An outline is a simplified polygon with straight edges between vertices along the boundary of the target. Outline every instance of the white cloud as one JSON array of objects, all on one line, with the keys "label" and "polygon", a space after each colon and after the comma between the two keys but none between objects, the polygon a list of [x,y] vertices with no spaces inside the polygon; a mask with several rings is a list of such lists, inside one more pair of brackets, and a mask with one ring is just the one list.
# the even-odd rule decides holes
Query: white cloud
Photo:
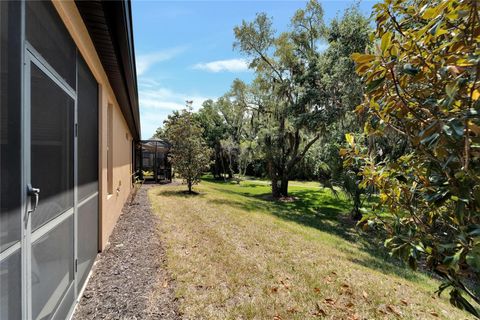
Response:
[{"label": "white cloud", "polygon": [[152,66],[157,63],[169,60],[180,54],[187,49],[184,47],[177,47],[173,48],[167,49],[156,52],[145,54],[141,54],[136,56],[136,63],[137,75],[139,76],[143,74]]},{"label": "white cloud", "polygon": [[185,108],[185,100],[194,100],[193,107],[198,109],[204,101],[210,98],[198,95],[192,95],[181,93],[175,92],[166,88],[158,86],[157,88],[141,89],[139,91],[139,103],[141,108],[168,110],[170,111],[175,110],[179,110]]},{"label": "white cloud", "polygon": [[184,109],[186,100],[193,100],[193,109],[198,110],[204,101],[210,99],[214,99],[216,98],[203,96],[194,93],[190,94],[174,91],[165,87],[156,80],[150,79],[139,78],[139,100],[141,121],[142,133],[142,138],[146,139],[150,138],[158,127],[162,126],[164,121],[172,111]]},{"label": "white cloud", "polygon": [[204,63],[199,63],[193,66],[194,69],[203,70],[211,72],[215,72],[215,73],[224,71],[233,72],[243,72],[248,71],[248,67],[249,63],[243,59],[230,59],[228,60],[220,60]]}]

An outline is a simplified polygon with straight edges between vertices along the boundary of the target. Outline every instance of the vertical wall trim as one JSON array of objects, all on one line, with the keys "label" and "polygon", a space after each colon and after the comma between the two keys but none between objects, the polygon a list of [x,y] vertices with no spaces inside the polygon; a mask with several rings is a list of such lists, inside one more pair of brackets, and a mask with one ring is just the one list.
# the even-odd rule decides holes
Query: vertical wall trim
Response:
[{"label": "vertical wall trim", "polygon": [[23,76],[23,88],[22,92],[23,104],[22,110],[23,114],[22,119],[22,134],[23,132],[22,147],[23,169],[22,198],[24,205],[24,242],[22,250],[23,256],[23,288],[25,296],[25,304],[24,306],[26,314],[25,319],[31,319],[31,301],[32,303],[31,285],[31,213],[29,213],[30,208],[28,196],[26,192],[26,186],[31,180],[31,126],[31,94],[30,96],[31,88],[31,60],[25,49],[22,54],[24,55]]},{"label": "vertical wall trim", "polygon": [[79,94],[78,87],[78,70],[79,72],[78,63],[78,49],[76,49],[75,69],[76,83],[75,91],[77,95],[74,104],[74,148],[73,152],[74,172],[74,201],[73,205],[74,215],[73,217],[74,231],[73,241],[74,245],[74,257],[73,261],[74,265],[74,302],[77,296],[78,276],[76,265],[76,262],[78,258],[78,161],[79,163],[78,154],[78,98]]},{"label": "vertical wall trim", "polygon": [[108,103],[107,108],[107,192],[109,195],[113,194],[113,155],[114,151],[113,144],[113,105],[110,103]]},{"label": "vertical wall trim", "polygon": [[20,151],[21,163],[22,163],[20,176],[21,176],[20,190],[21,200],[21,213],[22,217],[21,222],[22,223],[21,230],[21,301],[22,319],[29,319],[28,305],[27,284],[26,273],[27,275],[27,254],[26,250],[27,244],[27,237],[28,233],[26,229],[27,220],[25,221],[27,212],[26,203],[26,191],[27,179],[25,175],[26,162],[25,151],[25,111],[26,107],[25,94],[25,83],[26,79],[25,74],[26,59],[25,48],[25,1],[21,1],[21,11],[20,15],[21,19],[20,23],[21,27],[20,44],[21,63],[20,70],[20,83],[21,87],[20,94],[21,122],[21,131],[23,134],[21,141]]},{"label": "vertical wall trim", "polygon": [[105,93],[102,85],[98,83],[98,184],[99,188],[98,199],[98,204],[99,208],[98,213],[98,251],[100,252],[104,246],[102,237],[104,226],[104,194],[103,192],[104,188],[103,167],[104,169],[103,162],[104,157],[102,152],[104,144],[103,135],[104,128],[103,123],[103,97]]}]

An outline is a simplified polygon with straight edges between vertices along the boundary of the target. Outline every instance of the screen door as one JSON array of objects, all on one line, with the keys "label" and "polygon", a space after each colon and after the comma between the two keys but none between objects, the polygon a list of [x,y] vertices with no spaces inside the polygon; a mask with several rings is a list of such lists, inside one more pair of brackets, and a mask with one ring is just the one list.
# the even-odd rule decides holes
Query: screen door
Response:
[{"label": "screen door", "polygon": [[28,51],[25,72],[26,76],[25,99],[27,109],[25,115],[26,131],[25,152],[28,201],[27,209],[27,231],[29,238],[27,242],[27,275],[30,274],[27,281],[30,318],[38,319],[65,318],[74,300],[74,205],[75,101],[76,97],[73,90],[59,78],[51,68]]}]

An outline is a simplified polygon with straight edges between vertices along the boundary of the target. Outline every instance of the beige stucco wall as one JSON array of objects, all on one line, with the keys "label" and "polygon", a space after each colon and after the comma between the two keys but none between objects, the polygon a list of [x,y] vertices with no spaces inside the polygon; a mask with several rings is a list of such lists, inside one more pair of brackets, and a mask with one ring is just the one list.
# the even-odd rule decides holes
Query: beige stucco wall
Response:
[{"label": "beige stucco wall", "polygon": [[[76,44],[79,50],[99,84],[99,156],[99,207],[99,250],[103,250],[108,242],[109,237],[121,212],[122,208],[132,189],[132,136],[124,118],[92,41],[73,0],[52,0],[54,5]],[[110,103],[113,107],[113,151],[113,193],[108,195],[107,190],[107,108]]]}]

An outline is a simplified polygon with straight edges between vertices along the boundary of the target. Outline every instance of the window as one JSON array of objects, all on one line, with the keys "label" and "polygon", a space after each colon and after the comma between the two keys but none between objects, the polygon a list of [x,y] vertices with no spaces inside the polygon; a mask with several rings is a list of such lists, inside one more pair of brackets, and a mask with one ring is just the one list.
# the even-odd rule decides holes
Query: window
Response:
[{"label": "window", "polygon": [[108,104],[107,115],[107,194],[113,194],[113,108],[112,104]]}]

